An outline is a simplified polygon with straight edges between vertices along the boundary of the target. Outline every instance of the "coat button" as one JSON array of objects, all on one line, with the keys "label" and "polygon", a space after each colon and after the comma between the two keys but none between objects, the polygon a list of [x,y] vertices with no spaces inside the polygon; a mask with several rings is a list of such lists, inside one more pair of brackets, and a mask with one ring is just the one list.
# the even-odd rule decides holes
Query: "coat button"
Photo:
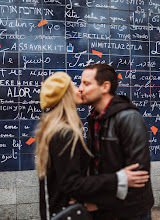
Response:
[{"label": "coat button", "polygon": [[77,215],[80,215],[81,214],[81,210],[77,210]]},{"label": "coat button", "polygon": [[67,220],[71,220],[72,219],[69,215],[67,218]]}]

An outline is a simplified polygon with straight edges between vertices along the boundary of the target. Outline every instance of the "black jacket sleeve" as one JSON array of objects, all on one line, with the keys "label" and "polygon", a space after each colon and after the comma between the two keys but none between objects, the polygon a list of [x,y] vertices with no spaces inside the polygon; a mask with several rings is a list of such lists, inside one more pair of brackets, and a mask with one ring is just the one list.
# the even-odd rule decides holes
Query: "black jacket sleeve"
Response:
[{"label": "black jacket sleeve", "polygon": [[150,154],[149,149],[148,134],[146,125],[142,117],[138,111],[134,110],[126,110],[128,111],[123,111],[119,114],[117,116],[117,122],[118,122],[116,126],[118,131],[118,134],[122,151],[123,151],[125,160],[125,165],[130,165],[135,163],[139,163],[140,165],[138,169],[143,170],[150,170]]},{"label": "black jacket sleeve", "polygon": [[[81,200],[85,202],[99,203],[104,199],[108,201],[108,205],[111,205],[111,199],[116,198],[117,186],[117,178],[116,174],[104,174],[97,176],[82,176],[80,163],[81,165],[80,149],[82,145],[79,139],[77,142],[73,158],[70,157],[71,148],[72,146],[72,142],[60,157],[59,154],[69,139],[69,135],[66,135],[65,138],[61,136],[57,136],[52,139],[50,147],[51,151],[51,160],[53,160],[57,175],[57,179],[60,190],[65,193],[78,200]],[[102,198],[103,195],[103,199]]]}]

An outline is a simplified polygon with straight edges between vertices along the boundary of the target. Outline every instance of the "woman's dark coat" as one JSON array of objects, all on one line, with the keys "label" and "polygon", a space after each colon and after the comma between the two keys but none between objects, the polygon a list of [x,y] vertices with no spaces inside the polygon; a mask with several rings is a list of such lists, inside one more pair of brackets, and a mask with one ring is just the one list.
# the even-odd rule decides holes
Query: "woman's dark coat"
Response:
[{"label": "woman's dark coat", "polygon": [[[110,198],[116,198],[117,184],[117,178],[116,174],[103,174],[99,176],[87,176],[88,160],[89,162],[90,157],[83,148],[79,139],[77,142],[73,158],[71,158],[71,152],[72,142],[60,157],[59,154],[63,149],[66,144],[71,138],[71,132],[70,132],[64,136],[60,134],[54,135],[50,143],[49,148],[49,153],[50,157],[48,165],[47,174],[47,181],[49,200],[49,204],[50,216],[54,213],[58,212],[64,207],[68,206],[68,203],[72,197],[78,201],[81,201],[95,203],[99,203],[103,202],[102,195],[106,194],[108,201],[108,206],[111,206]],[[46,204],[45,199],[44,180],[40,180],[40,214],[42,220],[46,220]]]}]

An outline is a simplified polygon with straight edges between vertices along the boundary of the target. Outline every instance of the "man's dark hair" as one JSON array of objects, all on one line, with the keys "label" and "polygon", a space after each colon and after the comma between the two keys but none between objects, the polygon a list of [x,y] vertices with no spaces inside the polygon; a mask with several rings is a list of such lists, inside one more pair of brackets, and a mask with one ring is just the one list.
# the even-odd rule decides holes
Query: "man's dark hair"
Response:
[{"label": "man's dark hair", "polygon": [[92,64],[86,67],[85,70],[88,69],[95,69],[97,70],[95,78],[100,86],[101,85],[106,81],[109,81],[111,83],[111,87],[109,92],[111,95],[115,95],[117,87],[118,87],[118,82],[117,73],[115,71],[114,67],[113,67],[109,65],[104,63],[105,64]]}]

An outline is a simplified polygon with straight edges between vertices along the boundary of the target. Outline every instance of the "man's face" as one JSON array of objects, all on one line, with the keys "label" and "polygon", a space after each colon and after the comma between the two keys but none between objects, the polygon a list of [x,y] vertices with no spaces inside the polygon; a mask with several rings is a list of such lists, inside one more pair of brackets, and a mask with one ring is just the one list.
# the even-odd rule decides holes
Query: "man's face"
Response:
[{"label": "man's face", "polygon": [[83,100],[83,104],[93,105],[94,106],[101,100],[102,96],[102,86],[99,85],[95,78],[97,70],[95,69],[87,69],[83,71],[81,79],[81,83],[79,87],[79,91],[81,92],[82,100]]}]

